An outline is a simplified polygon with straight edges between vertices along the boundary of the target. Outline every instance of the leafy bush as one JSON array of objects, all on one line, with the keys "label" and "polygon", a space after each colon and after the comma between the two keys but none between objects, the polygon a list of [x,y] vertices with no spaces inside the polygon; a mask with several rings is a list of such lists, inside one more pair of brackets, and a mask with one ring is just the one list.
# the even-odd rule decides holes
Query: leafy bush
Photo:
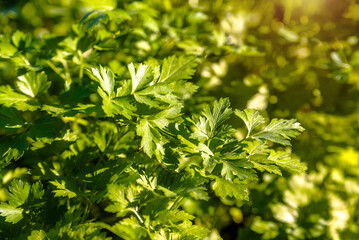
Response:
[{"label": "leafy bush", "polygon": [[[1,234],[3,239],[53,239],[57,238],[86,239],[122,238],[127,239],[204,239],[210,232],[220,238],[216,229],[193,221],[197,217],[183,206],[184,202],[205,202],[220,198],[223,202],[248,199],[248,185],[258,179],[258,172],[264,171],[281,175],[281,169],[302,173],[306,167],[290,156],[290,152],[277,146],[290,146],[290,140],[304,130],[296,120],[272,119],[269,123],[255,110],[234,110],[234,115],[243,121],[248,130],[245,138],[235,138],[236,129],[225,123],[233,114],[229,100],[224,97],[210,105],[206,104],[200,112],[188,106],[188,101],[199,88],[189,80],[195,74],[197,63],[203,63],[204,58],[182,50],[192,48],[181,42],[167,48],[177,49],[177,54],[163,58],[165,49],[155,49],[174,35],[169,32],[175,28],[166,25],[172,23],[164,14],[160,22],[154,18],[159,13],[144,3],[136,2],[117,8],[100,9],[88,12],[78,24],[74,24],[68,37],[46,34],[37,37],[30,33],[19,31],[1,37],[1,56],[3,61],[4,77],[0,88],[1,164],[3,180],[2,201],[0,205],[1,223]],[[185,6],[181,8],[194,24],[206,24],[206,16]],[[224,51],[235,51],[229,46],[223,45],[217,55]],[[139,38],[154,38],[153,46]],[[214,51],[210,41],[203,51]],[[114,59],[113,51],[125,59]],[[127,62],[134,60],[146,60],[142,63]],[[168,33],[159,33],[167,27]],[[6,72],[7,68],[17,70]]]},{"label": "leafy bush", "polygon": [[[0,177],[0,237],[4,239],[232,239],[358,239],[358,188],[359,143],[358,134],[358,36],[354,33],[359,26],[357,2],[324,0],[314,1],[295,0],[255,1],[181,1],[173,0],[115,1],[76,1],[19,0],[0,2]],[[289,141],[304,130],[296,121],[282,119],[298,119],[306,130],[295,141],[292,149]]]}]

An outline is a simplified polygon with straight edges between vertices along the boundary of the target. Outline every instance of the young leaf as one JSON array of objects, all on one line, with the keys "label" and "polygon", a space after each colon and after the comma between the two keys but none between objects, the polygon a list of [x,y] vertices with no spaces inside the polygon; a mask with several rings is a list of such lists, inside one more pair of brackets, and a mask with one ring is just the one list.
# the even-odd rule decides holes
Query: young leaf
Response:
[{"label": "young leaf", "polygon": [[243,120],[248,130],[247,136],[250,136],[251,131],[256,127],[264,123],[265,121],[263,117],[261,116],[257,110],[249,109],[250,110],[245,109],[244,111],[236,110],[235,109],[235,114]]},{"label": "young leaf", "polygon": [[130,93],[133,93],[137,91],[142,89],[153,80],[153,71],[151,66],[142,64],[138,65],[137,72],[133,63],[130,63],[128,66],[129,71],[131,76],[132,82],[132,92]]},{"label": "young leaf", "polygon": [[190,79],[194,73],[196,65],[197,65],[195,57],[189,57],[181,56],[179,57],[173,56],[166,58],[163,62],[162,68],[161,75],[158,81],[161,82],[167,82],[167,83],[181,80],[186,79]]},{"label": "young leaf", "polygon": [[181,105],[179,104],[175,105],[172,105],[172,106],[168,108],[163,110],[155,115],[151,116],[149,119],[158,127],[163,130],[166,127],[172,122],[175,122],[181,114]]},{"label": "young leaf", "polygon": [[111,69],[100,66],[96,68],[95,67],[91,67],[90,70],[87,71],[90,77],[94,80],[98,82],[103,90],[104,91],[105,91],[108,97],[111,98],[114,96],[114,87],[115,85],[114,74]]},{"label": "young leaf", "polygon": [[18,81],[16,83],[17,88],[23,93],[33,98],[39,94],[43,93],[50,87],[51,83],[51,82],[47,81],[47,77],[44,72],[37,73],[33,71],[31,71],[23,75],[18,77]]},{"label": "young leaf", "polygon": [[298,136],[305,129],[294,119],[289,120],[279,119],[272,119],[272,120],[265,128],[265,129],[253,135],[253,138],[260,140],[268,140],[284,145],[291,145],[289,139]]},{"label": "young leaf", "polygon": [[156,156],[160,161],[162,159],[164,154],[164,150],[163,145],[164,145],[169,141],[163,137],[162,136],[157,128],[151,123],[152,122],[145,119],[142,119],[137,126],[136,131],[138,135],[142,137],[141,143],[141,147],[142,147],[144,152],[150,157],[152,157],[154,153]]},{"label": "young leaf", "polygon": [[88,72],[91,78],[100,83],[101,88],[98,88],[98,92],[102,99],[102,108],[104,112],[105,112],[107,116],[112,117],[115,115],[122,115],[128,119],[131,119],[135,112],[136,108],[131,102],[128,98],[123,97],[119,97],[115,98],[116,94],[115,95],[114,88],[115,84],[114,75],[111,69],[100,66],[99,68],[91,68],[91,71]]},{"label": "young leaf", "polygon": [[6,36],[2,35],[2,36],[0,39],[0,57],[5,58],[7,59],[12,57],[18,50],[11,42],[12,42],[12,39],[8,36]]},{"label": "young leaf", "polygon": [[[62,180],[60,181],[56,180],[54,181],[50,181],[50,183],[54,185],[57,189],[53,191],[55,193],[55,197],[64,197],[73,198],[77,196],[78,195],[76,189],[75,191],[71,183],[70,185],[72,186],[69,186],[66,181]],[[71,190],[69,189],[72,188]]]},{"label": "young leaf", "polygon": [[212,108],[208,105],[205,106],[202,114],[204,115],[207,121],[206,123],[207,127],[206,131],[208,137],[212,137],[213,134],[216,129],[225,121],[231,117],[232,113],[232,111],[230,107],[229,109],[230,103],[228,98],[222,98],[218,101],[215,101],[213,106]]},{"label": "young leaf", "polygon": [[131,16],[125,11],[121,9],[113,9],[112,11],[108,11],[107,13],[109,17],[110,21],[112,21],[118,24],[119,24],[127,20],[130,20],[131,18]]},{"label": "young leaf", "polygon": [[188,82],[184,80],[180,80],[180,81],[171,82],[171,83],[167,85],[172,89],[173,93],[177,96],[179,96],[179,99],[187,99],[191,97],[198,89],[199,87],[196,85],[190,82]]}]

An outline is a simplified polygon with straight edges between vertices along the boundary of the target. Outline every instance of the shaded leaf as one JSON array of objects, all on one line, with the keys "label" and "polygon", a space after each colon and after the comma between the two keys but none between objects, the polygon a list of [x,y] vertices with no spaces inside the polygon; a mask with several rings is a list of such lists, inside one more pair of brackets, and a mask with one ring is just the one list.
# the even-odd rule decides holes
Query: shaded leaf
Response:
[{"label": "shaded leaf", "polygon": [[26,135],[22,134],[18,134],[20,135],[15,135],[7,137],[4,137],[0,138],[0,168],[1,168],[9,164],[12,159],[17,160],[22,156],[27,148]]},{"label": "shaded leaf", "polygon": [[0,130],[1,128],[14,129],[21,128],[25,123],[25,121],[20,112],[14,108],[10,108],[3,106],[1,106],[0,109]]},{"label": "shaded leaf", "polygon": [[49,141],[53,141],[55,137],[59,136],[60,134],[61,128],[63,127],[63,123],[60,119],[52,117],[46,115],[42,117],[41,117],[34,121],[30,129],[29,134],[30,137],[39,139],[40,138],[45,138],[49,140]]},{"label": "shaded leaf", "polygon": [[78,195],[76,190],[74,188],[73,184],[69,184],[69,181],[60,180],[62,181],[60,181],[56,180],[54,181],[50,181],[50,183],[56,187],[56,190],[52,191],[55,193],[55,197],[64,197],[73,198],[77,196]]}]

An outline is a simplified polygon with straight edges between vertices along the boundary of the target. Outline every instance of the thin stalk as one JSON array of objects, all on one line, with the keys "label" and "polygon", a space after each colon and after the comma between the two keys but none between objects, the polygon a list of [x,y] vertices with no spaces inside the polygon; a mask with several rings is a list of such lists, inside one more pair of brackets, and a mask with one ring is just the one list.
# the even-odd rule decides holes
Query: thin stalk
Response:
[{"label": "thin stalk", "polygon": [[79,79],[79,85],[82,86],[82,82],[84,69],[83,58],[82,52],[79,49],[77,52],[79,57],[80,63]]},{"label": "thin stalk", "polygon": [[85,222],[85,220],[86,220],[88,216],[90,211],[90,207],[91,203],[89,202],[87,198],[86,199],[86,205],[83,216],[82,215],[81,223]]},{"label": "thin stalk", "polygon": [[[148,234],[151,235],[151,233],[145,223],[141,216],[139,215],[137,211],[137,206],[136,209],[131,208],[130,210],[133,212],[141,223],[142,224],[146,227]],[[151,225],[149,226],[150,230],[154,230],[152,226]]]},{"label": "thin stalk", "polygon": [[63,79],[66,81],[66,77],[62,74],[52,62],[48,60],[47,62],[46,60],[46,62],[51,69]]},{"label": "thin stalk", "polygon": [[179,208],[180,204],[183,199],[183,198],[181,195],[179,198],[178,196],[172,205],[169,210],[174,210]]}]

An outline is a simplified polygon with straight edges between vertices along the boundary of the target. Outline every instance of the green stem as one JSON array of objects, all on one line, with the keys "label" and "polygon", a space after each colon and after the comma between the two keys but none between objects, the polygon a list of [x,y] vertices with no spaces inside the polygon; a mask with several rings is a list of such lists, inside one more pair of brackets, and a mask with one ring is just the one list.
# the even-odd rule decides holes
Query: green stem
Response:
[{"label": "green stem", "polygon": [[86,200],[86,205],[83,216],[81,222],[82,223],[84,223],[86,220],[89,214],[90,210],[90,206],[91,204],[89,200],[88,199],[84,199]]},{"label": "green stem", "polygon": [[48,60],[47,62],[46,60],[46,62],[51,69],[63,79],[66,81],[66,77],[62,74],[52,62]]},{"label": "green stem", "polygon": [[180,205],[182,200],[184,199],[182,198],[184,197],[180,196],[179,197],[178,196],[172,205],[169,210],[173,210],[178,209]]},{"label": "green stem", "polygon": [[79,85],[82,86],[82,82],[84,69],[83,58],[82,52],[79,49],[78,52],[77,51],[79,57],[80,63],[79,79]]},{"label": "green stem", "polygon": [[138,206],[137,208],[136,206],[136,209],[131,208],[130,211],[132,211],[136,216],[141,223],[141,224],[145,226],[147,231],[149,235],[151,235],[151,231],[149,230],[154,230],[150,224],[149,228],[147,227],[144,221],[137,211]]},{"label": "green stem", "polygon": [[135,209],[130,209],[136,216],[141,223],[144,224],[144,222],[140,215],[138,213]]}]

